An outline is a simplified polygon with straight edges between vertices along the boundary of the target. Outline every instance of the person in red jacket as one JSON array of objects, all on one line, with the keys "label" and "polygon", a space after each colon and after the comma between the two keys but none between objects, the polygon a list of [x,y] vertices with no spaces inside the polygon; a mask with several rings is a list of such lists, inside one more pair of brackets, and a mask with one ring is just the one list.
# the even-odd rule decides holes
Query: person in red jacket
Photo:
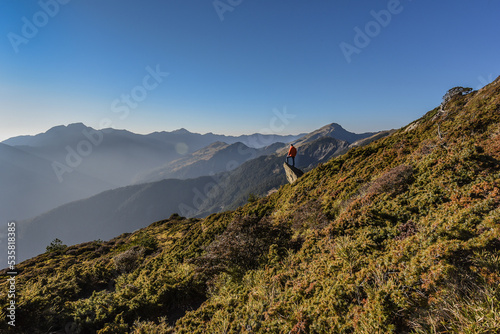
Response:
[{"label": "person in red jacket", "polygon": [[292,145],[294,144],[290,144],[290,146],[286,160],[287,165],[288,163],[288,159],[291,158],[292,158],[292,166],[295,166],[295,157],[297,153],[297,149]]}]

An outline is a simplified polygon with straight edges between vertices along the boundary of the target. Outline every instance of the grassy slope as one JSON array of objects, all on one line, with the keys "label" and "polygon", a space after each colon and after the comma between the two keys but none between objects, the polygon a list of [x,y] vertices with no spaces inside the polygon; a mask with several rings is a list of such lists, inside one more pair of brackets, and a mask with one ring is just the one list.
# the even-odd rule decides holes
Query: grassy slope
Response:
[{"label": "grassy slope", "polygon": [[[442,115],[436,109],[426,114],[412,130],[402,129],[393,135],[329,161],[306,174],[296,184],[283,186],[278,192],[231,212],[212,215],[202,220],[172,217],[129,235],[123,235],[108,242],[89,243],[42,255],[19,265],[17,327],[22,332],[45,332],[66,326],[78,328],[83,332],[187,333],[258,332],[287,333],[373,333],[377,332],[494,333],[500,326],[500,85],[498,80],[481,91],[451,99]],[[2,279],[0,302],[6,306],[6,285]],[[5,310],[3,306],[0,329],[5,328]]]}]

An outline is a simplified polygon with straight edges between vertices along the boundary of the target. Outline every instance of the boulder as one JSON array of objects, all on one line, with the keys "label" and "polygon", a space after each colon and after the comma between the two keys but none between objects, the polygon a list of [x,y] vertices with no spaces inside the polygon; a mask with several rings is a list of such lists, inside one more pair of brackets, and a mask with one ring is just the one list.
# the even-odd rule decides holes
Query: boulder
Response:
[{"label": "boulder", "polygon": [[283,165],[286,174],[287,180],[288,180],[290,184],[292,184],[300,177],[304,174],[304,172],[297,168],[288,164],[285,162]]}]

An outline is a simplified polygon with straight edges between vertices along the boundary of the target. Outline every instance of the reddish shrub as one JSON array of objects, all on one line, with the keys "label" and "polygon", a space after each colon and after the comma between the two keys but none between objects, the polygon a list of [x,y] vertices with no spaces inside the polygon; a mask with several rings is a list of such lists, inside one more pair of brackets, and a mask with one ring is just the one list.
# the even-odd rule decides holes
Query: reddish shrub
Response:
[{"label": "reddish shrub", "polygon": [[402,240],[407,238],[417,233],[418,230],[416,224],[411,220],[410,220],[405,223],[399,226],[398,229],[399,234],[396,238],[396,240]]},{"label": "reddish shrub", "polygon": [[407,190],[407,187],[411,181],[411,179],[413,172],[413,167],[408,165],[401,165],[391,169],[383,174],[375,180],[370,183],[367,190],[367,193],[380,193],[399,194]]},{"label": "reddish shrub", "polygon": [[273,224],[269,217],[259,218],[255,216],[236,217],[228,226],[227,229],[210,244],[205,250],[205,254],[193,261],[198,266],[197,273],[210,278],[222,272],[226,272],[236,276],[240,276],[250,269],[256,268],[259,264],[262,257],[268,253],[271,245],[275,244],[279,247],[289,247],[291,235],[290,229]]}]

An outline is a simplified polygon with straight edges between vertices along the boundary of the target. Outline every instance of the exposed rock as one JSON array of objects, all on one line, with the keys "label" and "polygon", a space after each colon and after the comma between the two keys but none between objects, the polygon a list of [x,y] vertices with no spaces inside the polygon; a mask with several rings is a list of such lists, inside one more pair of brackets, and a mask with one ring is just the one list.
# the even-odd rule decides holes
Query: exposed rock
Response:
[{"label": "exposed rock", "polygon": [[288,180],[290,184],[292,184],[300,177],[305,173],[299,169],[295,168],[295,167],[290,165],[285,162],[283,165],[286,174],[287,180]]},{"label": "exposed rock", "polygon": [[417,128],[420,125],[421,121],[415,121],[408,125],[404,131],[404,132],[408,132],[413,130]]}]

